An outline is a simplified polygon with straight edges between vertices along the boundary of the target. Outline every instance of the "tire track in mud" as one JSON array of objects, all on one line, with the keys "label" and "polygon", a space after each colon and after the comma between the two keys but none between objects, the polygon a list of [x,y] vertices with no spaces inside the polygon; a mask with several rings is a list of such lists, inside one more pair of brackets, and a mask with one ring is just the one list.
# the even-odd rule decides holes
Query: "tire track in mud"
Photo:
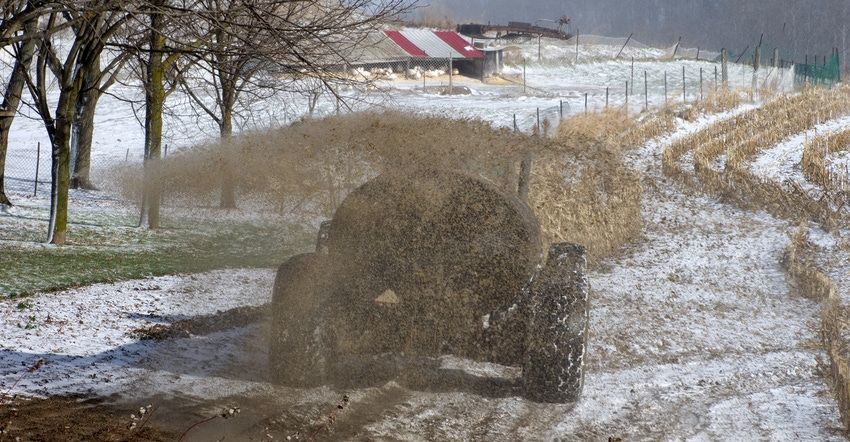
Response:
[{"label": "tire track in mud", "polygon": [[[686,438],[772,440],[843,440],[832,429],[838,427],[837,408],[816,368],[818,351],[809,344],[818,337],[805,323],[817,318],[818,308],[812,301],[793,296],[777,261],[788,238],[789,226],[765,214],[734,209],[705,197],[686,196],[670,186],[650,191],[646,200],[644,237],[602,270],[591,274],[592,295],[590,348],[583,397],[575,406],[530,403],[504,385],[494,391],[479,387],[470,388],[462,376],[435,389],[433,384],[413,385],[392,382],[376,389],[352,388],[350,409],[340,413],[330,432],[318,440],[374,440],[419,441],[454,440],[487,441],[541,440],[671,439]],[[431,381],[457,375],[440,368]]]},{"label": "tire track in mud", "polygon": [[576,406],[531,403],[521,398],[511,383],[472,375],[474,362],[461,360],[452,365],[432,366],[419,383],[400,380],[369,388],[359,386],[298,390],[274,388],[256,393],[256,405],[244,404],[243,420],[253,411],[256,425],[238,433],[246,439],[268,427],[277,440],[296,433],[304,441],[322,425],[344,393],[350,396],[350,406],[335,415],[334,422],[320,432],[316,440],[436,441],[441,440],[495,441],[542,440],[670,439],[685,438],[771,440],[843,440],[831,429],[839,426],[835,403],[817,372],[816,351],[809,344],[817,336],[805,323],[817,317],[818,309],[811,301],[793,296],[778,263],[791,227],[762,213],[737,210],[705,197],[685,196],[671,186],[664,185],[647,192],[644,235],[623,254],[590,275],[592,292],[590,345],[584,393]]},{"label": "tire track in mud", "polygon": [[363,396],[357,395],[352,398],[349,406],[336,418],[331,430],[333,439],[338,440],[349,440],[363,435],[366,427],[377,422],[413,396],[411,392],[393,382],[380,389],[367,392]]}]

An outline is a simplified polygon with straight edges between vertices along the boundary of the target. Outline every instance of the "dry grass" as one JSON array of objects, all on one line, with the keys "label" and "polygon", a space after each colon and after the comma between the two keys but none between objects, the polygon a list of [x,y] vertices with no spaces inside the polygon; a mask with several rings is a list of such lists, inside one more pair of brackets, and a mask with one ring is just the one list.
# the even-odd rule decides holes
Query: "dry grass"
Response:
[{"label": "dry grass", "polygon": [[677,126],[676,119],[678,115],[675,108],[671,106],[636,115],[627,113],[624,108],[612,108],[596,112],[577,114],[560,124],[557,137],[573,143],[603,142],[618,146],[622,151],[635,148],[654,138],[670,132]]},{"label": "dry grass", "polygon": [[379,113],[360,113],[331,117],[321,120],[306,120],[281,129],[242,135],[226,146],[218,144],[197,147],[167,159],[163,181],[167,200],[187,196],[192,199],[212,202],[221,189],[223,176],[227,173],[234,177],[239,194],[243,197],[249,196],[282,212],[311,210],[324,217],[331,216],[346,194],[386,168],[425,166],[460,169],[478,173],[497,181],[504,179],[506,162],[516,160],[521,150],[534,150],[534,139],[505,131],[495,130],[483,122],[432,117],[416,117],[394,112]]},{"label": "dry grass", "polygon": [[627,114],[624,109],[616,108],[596,112],[576,114],[559,125],[557,137],[579,143],[591,141],[600,141],[625,133],[635,126],[635,116]]},{"label": "dry grass", "polygon": [[678,127],[677,117],[681,116],[674,108],[664,107],[655,112],[642,114],[640,118],[619,137],[620,143],[631,148],[639,147],[651,140],[670,133]]},{"label": "dry grass", "polygon": [[587,245],[593,259],[612,255],[624,244],[633,240],[641,232],[641,210],[643,187],[640,175],[626,166],[623,161],[623,154],[675,129],[681,113],[674,107],[664,107],[651,112],[631,116],[622,109],[611,109],[595,113],[581,114],[561,123],[558,134],[557,150],[549,153],[535,164],[531,200],[549,242],[569,241]]},{"label": "dry grass", "polygon": [[850,128],[837,132],[817,135],[805,142],[801,164],[802,170],[807,179],[825,188],[841,192],[850,192],[850,166],[845,165],[844,170],[837,170],[828,163],[828,155],[843,151],[850,151]]},{"label": "dry grass", "polygon": [[640,175],[626,166],[623,160],[623,153],[667,131],[676,125],[670,112],[659,112],[630,117],[623,109],[610,109],[605,111],[577,115],[561,123],[554,143],[549,145],[549,151],[537,153],[532,171],[530,202],[540,222],[546,243],[572,242],[586,245],[590,259],[594,261],[615,254],[621,246],[633,240],[641,232],[641,210],[643,187]]},{"label": "dry grass", "polygon": [[803,296],[822,303],[832,298],[838,298],[835,284],[820,270],[813,263],[811,257],[814,246],[808,240],[806,223],[802,223],[795,232],[790,241],[782,258],[783,267],[797,284],[798,293]]},{"label": "dry grass", "polygon": [[624,244],[634,239],[641,231],[641,204],[643,190],[639,175],[627,167],[623,162],[618,147],[603,143],[590,143],[581,145],[564,146],[563,150],[550,152],[538,159],[533,166],[530,190],[530,203],[540,223],[546,244],[566,241],[586,245],[589,257],[594,261],[606,256],[611,256]]},{"label": "dry grass", "polygon": [[723,87],[714,89],[714,87],[703,100],[698,100],[690,106],[689,106],[684,115],[685,120],[692,121],[701,114],[710,115],[724,112],[738,108],[745,99],[747,99],[746,92],[738,90],[734,90]]},{"label": "dry grass", "polygon": [[745,169],[747,163],[764,150],[776,144],[785,138],[809,129],[820,123],[850,112],[850,87],[831,90],[806,88],[802,94],[778,98],[759,108],[736,118],[735,132],[737,143],[732,144],[727,155],[727,165],[739,169]]},{"label": "dry grass", "polygon": [[[820,123],[850,112],[850,86],[829,90],[808,88],[798,95],[780,97],[760,107],[721,121],[701,131],[678,140],[667,147],[662,157],[663,173],[684,183],[696,183],[692,178],[698,178],[701,190],[729,197],[739,202],[764,207],[779,215],[794,218],[801,216],[812,217],[827,225],[835,224],[837,216],[832,199],[824,198],[815,201],[801,188],[793,184],[784,185],[750,173],[748,166],[754,157],[787,137],[810,129]],[[687,172],[681,164],[687,153],[693,153],[694,175]]]},{"label": "dry grass", "polygon": [[804,223],[797,230],[787,248],[782,260],[784,270],[796,284],[797,291],[802,295],[820,302],[823,307],[821,327],[821,334],[824,347],[830,359],[830,366],[827,375],[831,382],[839,407],[840,417],[846,428],[850,428],[850,338],[847,332],[850,328],[850,309],[840,301],[835,284],[819,269],[813,264],[810,257],[813,246],[808,240],[806,227]]},{"label": "dry grass", "polygon": [[841,419],[846,428],[850,428],[850,351],[850,340],[847,335],[847,331],[850,326],[850,309],[835,298],[831,298],[824,304],[822,324],[822,334],[825,348],[830,358],[830,375],[835,395],[838,402]]}]

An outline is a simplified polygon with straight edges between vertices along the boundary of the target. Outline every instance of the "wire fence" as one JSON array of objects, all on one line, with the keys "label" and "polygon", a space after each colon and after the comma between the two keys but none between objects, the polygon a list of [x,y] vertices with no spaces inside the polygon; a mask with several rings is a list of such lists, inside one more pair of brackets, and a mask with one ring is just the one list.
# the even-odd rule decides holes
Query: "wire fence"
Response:
[{"label": "wire fence", "polygon": [[32,149],[20,148],[7,151],[6,164],[4,172],[6,189],[18,193],[29,193],[36,196],[39,186],[49,185],[51,180],[51,160],[49,147],[43,149],[39,142]]},{"label": "wire fence", "polygon": [[[438,95],[470,94],[469,83],[460,80],[483,79],[493,73],[498,74],[506,86],[501,93],[508,97],[522,95],[539,97],[539,107],[520,106],[502,111],[498,125],[525,133],[549,136],[556,133],[562,121],[576,113],[589,112],[615,107],[625,108],[627,112],[638,112],[673,104],[687,104],[704,100],[710,92],[725,84],[732,89],[748,89],[754,94],[767,88],[781,94],[793,91],[797,70],[787,67],[766,67],[758,69],[751,64],[730,64],[725,70],[718,61],[720,53],[674,45],[668,48],[653,48],[629,38],[614,38],[586,35],[567,40],[533,39],[507,44],[503,40],[503,53],[495,66],[446,58],[411,58],[389,62],[362,63],[345,70],[351,79],[367,80],[364,84],[406,88]],[[7,190],[22,194],[36,194],[49,190],[51,161],[49,149],[45,145],[9,150],[5,174]],[[126,158],[93,156],[91,160],[91,177],[96,187],[109,170],[122,163],[140,170],[142,162],[138,155],[131,157],[128,150]]]},{"label": "wire fence", "polygon": [[505,59],[506,63],[516,62],[523,59],[534,62],[559,65],[614,60],[680,60],[684,59],[708,61],[719,60],[720,52],[706,50],[699,48],[684,48],[678,43],[666,48],[657,48],[638,42],[630,37],[620,38],[591,35],[578,35],[566,40],[548,39],[534,37],[506,40],[502,39],[488,40],[488,44],[505,48],[507,53]]},{"label": "wire fence", "polygon": [[[541,47],[539,60],[533,53],[534,45],[527,43],[503,46],[502,64],[494,73],[504,87],[499,94],[549,98],[549,104],[543,103],[536,108],[520,105],[496,119],[496,125],[527,133],[548,134],[556,130],[561,120],[576,112],[587,112],[616,107],[624,107],[632,113],[675,104],[688,104],[706,99],[709,93],[724,85],[735,90],[750,90],[753,98],[763,89],[782,94],[794,91],[794,76],[789,67],[755,69],[751,64],[731,64],[724,70],[716,60],[720,53],[674,46],[666,49],[653,48],[634,41],[593,36],[580,37],[578,64],[573,57],[565,56],[573,41],[545,39],[546,45]],[[407,59],[402,62],[364,64],[350,69],[349,75],[392,87],[401,87],[437,95],[471,94],[468,79],[479,80],[480,69],[448,58]],[[619,50],[615,43],[623,46]]]},{"label": "wire fence", "polygon": [[[554,66],[533,62],[523,62],[519,65],[507,65],[503,77],[521,89],[521,94],[551,97],[562,102],[557,108],[559,118],[568,117],[575,113],[585,113],[617,108],[636,113],[667,106],[687,105],[705,101],[713,91],[724,88],[746,94],[752,99],[757,99],[759,94],[764,92],[783,94],[795,91],[794,74],[792,69],[771,67],[756,69],[750,65],[730,65],[724,70],[720,63],[690,60],[665,62],[609,61],[602,66],[586,64]],[[539,130],[535,116],[527,115],[519,118],[513,129],[527,131],[529,127]],[[570,83],[561,84],[552,78],[572,79]],[[522,123],[532,121],[533,125]]]},{"label": "wire fence", "polygon": [[[4,185],[8,192],[25,195],[40,196],[49,195],[52,178],[52,161],[50,147],[36,142],[33,146],[16,146],[7,150],[6,165],[4,172]],[[108,183],[107,175],[119,165],[135,166],[141,167],[141,158],[135,155],[131,155],[129,149],[124,159],[107,156],[92,156],[90,162],[89,178],[97,188]],[[73,161],[72,162],[71,176],[74,176]]]},{"label": "wire fence", "polygon": [[[686,48],[677,43],[665,48],[652,47],[636,41],[630,37],[616,38],[593,35],[579,35],[566,40],[545,39],[534,37],[507,40],[503,39],[489,40],[488,44],[503,47],[505,51],[504,60],[506,66],[526,66],[559,69],[597,63],[623,62],[641,65],[647,62],[687,62],[693,64],[712,64],[718,66],[722,59],[722,52],[706,50],[702,48]],[[814,58],[804,57],[795,63],[795,55],[788,50],[766,43],[753,47],[748,47],[739,53],[728,51],[729,70],[740,71],[745,78],[752,78],[752,85],[741,85],[754,89],[783,87],[788,89],[779,92],[788,92],[792,87],[807,83],[829,87],[840,82],[840,66],[837,49],[830,57]],[[632,85],[640,79],[631,78]],[[715,76],[721,76],[718,71]],[[762,48],[766,51],[763,55]]]}]

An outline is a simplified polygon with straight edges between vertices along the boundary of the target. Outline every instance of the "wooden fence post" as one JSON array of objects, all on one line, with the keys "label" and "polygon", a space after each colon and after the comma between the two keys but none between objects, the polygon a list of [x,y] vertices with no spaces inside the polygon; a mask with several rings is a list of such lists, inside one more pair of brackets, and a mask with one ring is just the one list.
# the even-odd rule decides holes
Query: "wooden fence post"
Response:
[{"label": "wooden fence post", "polygon": [[622,52],[629,42],[633,35],[633,32],[627,39],[623,46],[621,48],[617,55],[616,55],[614,59],[616,60],[621,54]]},{"label": "wooden fence post", "polygon": [[576,34],[576,48],[575,59],[576,63],[578,61],[579,51],[579,29],[577,29]]},{"label": "wooden fence post", "polygon": [[529,193],[529,186],[532,163],[532,153],[529,151],[524,153],[520,165],[520,169],[517,192],[518,196],[522,201],[527,202]]},{"label": "wooden fence post", "polygon": [[527,59],[523,58],[523,94],[526,94],[527,87],[526,78],[526,60]]},{"label": "wooden fence post", "polygon": [[449,95],[452,96],[453,94],[453,71],[452,54],[450,53],[448,58],[449,74]]},{"label": "wooden fence post", "polygon": [[755,48],[755,54],[753,62],[753,66],[754,72],[753,70],[752,88],[754,93],[757,93],[758,85],[758,73],[761,61],[761,44]]},{"label": "wooden fence post", "polygon": [[540,109],[538,106],[536,109],[536,132],[539,137],[540,134],[541,125],[540,116]]}]

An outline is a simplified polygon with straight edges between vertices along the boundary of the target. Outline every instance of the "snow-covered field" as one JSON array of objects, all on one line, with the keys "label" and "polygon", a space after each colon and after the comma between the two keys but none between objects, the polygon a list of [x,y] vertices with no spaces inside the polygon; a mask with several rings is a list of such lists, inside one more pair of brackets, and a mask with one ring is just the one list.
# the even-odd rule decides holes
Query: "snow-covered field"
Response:
[{"label": "snow-covered field", "polygon": [[[417,391],[392,382],[375,387],[340,390],[325,388],[299,390],[274,386],[268,382],[266,323],[260,307],[270,301],[273,269],[236,269],[96,285],[30,297],[22,307],[19,300],[0,300],[0,393],[43,396],[79,393],[142,406],[151,403],[166,410],[184,410],[191,405],[201,417],[206,411],[239,404],[243,413],[233,420],[212,422],[193,437],[256,440],[269,434],[279,441],[318,427],[346,393],[351,404],[337,416],[332,432],[321,437],[336,440],[660,440],[843,440],[836,401],[821,374],[818,360],[825,357],[818,337],[819,305],[794,294],[778,263],[795,226],[760,212],[735,209],[706,196],[686,194],[660,175],[660,155],[667,142],[712,122],[714,117],[681,124],[676,134],[638,148],[631,159],[646,179],[643,237],[589,274],[592,289],[590,337],[583,396],[575,406],[530,403],[495,381],[486,392],[464,384],[454,391]],[[561,68],[532,67],[527,77],[534,90],[523,95],[521,85],[502,86],[466,81],[472,95],[444,97],[425,93],[401,81],[382,103],[420,111],[484,119],[502,127],[512,124],[513,114],[534,115],[536,108],[551,108],[564,99],[572,113],[583,110],[585,92],[596,107],[604,105],[605,87],[620,87],[631,74],[631,63],[598,62]],[[95,154],[119,162],[142,151],[142,133],[131,112],[118,101],[106,98],[96,128]],[[232,321],[159,340],[138,340],[141,331],[187,319],[227,318],[236,307],[256,307],[255,320]],[[764,176],[792,177],[802,142],[794,138],[766,152],[755,164]],[[38,122],[17,119],[9,154],[13,157],[43,138]],[[643,62],[639,67],[655,77],[692,68],[691,62]],[[441,366],[478,375],[494,372],[493,367],[445,356]],[[172,145],[180,147],[202,138],[203,129],[172,131]],[[32,192],[23,180],[8,183],[14,199]],[[814,230],[825,247],[835,244],[847,231],[828,234]],[[20,205],[47,205],[46,193],[21,201]],[[664,97],[653,88],[650,105],[663,104]],[[41,357],[45,366],[20,378]],[[846,118],[825,124],[835,127],[850,124]],[[644,104],[629,103],[637,112]],[[622,103],[623,92],[612,97]],[[196,421],[190,413],[183,422]]]}]

